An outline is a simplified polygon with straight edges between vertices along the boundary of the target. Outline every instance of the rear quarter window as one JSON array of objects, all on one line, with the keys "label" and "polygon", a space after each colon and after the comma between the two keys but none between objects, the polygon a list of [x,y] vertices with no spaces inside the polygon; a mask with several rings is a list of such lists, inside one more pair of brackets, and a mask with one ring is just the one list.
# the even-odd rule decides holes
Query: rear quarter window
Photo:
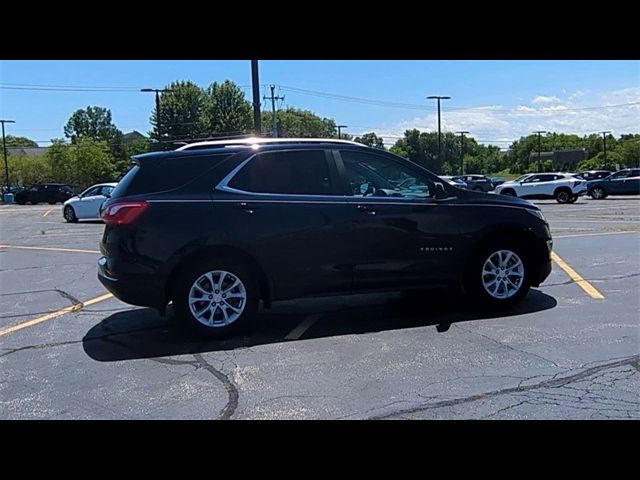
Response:
[{"label": "rear quarter window", "polygon": [[177,189],[194,180],[231,156],[228,154],[203,156],[183,158],[168,158],[155,161],[151,160],[145,162],[141,165],[134,165],[119,182],[111,194],[111,198],[162,192]]}]

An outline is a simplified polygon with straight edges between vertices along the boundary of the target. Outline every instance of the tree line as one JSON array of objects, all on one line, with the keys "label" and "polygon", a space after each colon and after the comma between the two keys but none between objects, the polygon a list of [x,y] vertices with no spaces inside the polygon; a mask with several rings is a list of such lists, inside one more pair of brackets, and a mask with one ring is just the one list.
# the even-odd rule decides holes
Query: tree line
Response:
[{"label": "tree line", "polygon": [[[26,185],[47,181],[65,182],[80,188],[99,182],[117,180],[130,168],[130,156],[154,150],[171,150],[183,143],[220,137],[254,133],[252,107],[243,90],[229,80],[203,88],[190,81],[175,81],[166,86],[167,92],[160,94],[160,111],[154,108],[150,116],[151,130],[148,138],[126,143],[123,133],[113,124],[111,110],[94,105],[74,112],[64,127],[65,139],[55,139],[44,157],[10,155],[9,161],[10,183]],[[409,129],[388,150],[409,159],[438,174],[453,175],[462,173],[515,174],[537,171],[538,167],[535,157],[538,147],[538,136],[533,134],[514,141],[506,152],[496,146],[480,144],[472,136],[464,138],[464,149],[460,137],[448,132],[442,135],[442,156],[438,155],[438,133]],[[640,134],[626,134],[617,138],[612,135],[606,137],[607,156],[605,161],[603,136],[595,134],[584,136],[550,133],[541,137],[541,151],[585,149],[587,159],[577,166],[578,170],[635,166],[640,165]],[[276,111],[276,133],[279,137],[338,138],[337,126],[334,119],[321,117],[310,111],[290,107]],[[343,132],[340,137],[380,149],[386,149],[383,138],[373,131],[354,137]],[[25,137],[13,137],[8,135],[7,147],[37,147],[37,143]],[[262,135],[272,136],[273,112],[262,111]],[[541,165],[542,171],[551,171],[554,165],[548,160]]]}]

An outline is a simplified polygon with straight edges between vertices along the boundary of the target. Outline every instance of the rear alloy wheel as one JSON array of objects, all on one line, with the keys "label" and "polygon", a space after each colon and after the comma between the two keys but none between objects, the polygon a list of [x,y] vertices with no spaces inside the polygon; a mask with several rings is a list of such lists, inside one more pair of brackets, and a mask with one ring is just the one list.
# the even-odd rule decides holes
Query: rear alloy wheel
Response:
[{"label": "rear alloy wheel", "polygon": [[248,269],[238,263],[221,260],[217,262],[209,262],[205,265],[195,265],[185,270],[179,275],[173,301],[179,318],[189,327],[203,334],[221,337],[230,335],[237,332],[250,324],[255,314],[258,304],[258,289],[255,280]]},{"label": "rear alloy wheel", "polygon": [[68,223],[77,223],[78,219],[73,208],[74,207],[72,207],[68,205],[64,207],[63,216]]},{"label": "rear alloy wheel", "polygon": [[525,257],[519,248],[506,245],[495,248],[485,249],[473,259],[468,272],[465,288],[468,294],[485,306],[504,307],[512,306],[522,300],[529,290],[530,285]]},{"label": "rear alloy wheel", "polygon": [[569,203],[573,195],[570,191],[566,190],[561,190],[557,192],[556,191],[555,197],[556,201],[561,204],[564,204]]},{"label": "rear alloy wheel", "polygon": [[604,199],[608,196],[607,195],[605,191],[602,187],[595,187],[591,190],[590,194],[592,198],[596,200],[600,200]]},{"label": "rear alloy wheel", "polygon": [[577,201],[578,197],[579,196],[575,195],[572,197],[571,198],[568,203],[575,203]]}]

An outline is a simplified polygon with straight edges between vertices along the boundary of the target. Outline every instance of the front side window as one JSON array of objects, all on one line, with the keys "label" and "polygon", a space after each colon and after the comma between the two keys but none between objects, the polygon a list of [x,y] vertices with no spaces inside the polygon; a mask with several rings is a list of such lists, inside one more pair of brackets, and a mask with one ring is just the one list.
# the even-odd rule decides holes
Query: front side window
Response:
[{"label": "front side window", "polygon": [[628,177],[630,173],[630,171],[626,170],[625,171],[621,171],[616,173],[611,176],[612,179],[622,179]]},{"label": "front side window", "polygon": [[525,183],[539,183],[541,180],[541,176],[539,175],[534,175],[532,176],[527,178],[522,182]]},{"label": "front side window", "polygon": [[85,191],[82,195],[84,197],[94,196],[97,195],[100,188],[101,187],[94,187]]},{"label": "front side window", "polygon": [[268,152],[259,154],[249,161],[233,178],[228,184],[230,188],[253,193],[311,195],[330,195],[334,194],[331,182],[330,174],[325,152],[321,150],[300,150],[298,151]]},{"label": "front side window", "polygon": [[103,186],[101,191],[100,194],[104,196],[110,195],[114,188],[113,186]]},{"label": "front side window", "polygon": [[350,190],[354,196],[364,197],[373,196],[383,196],[413,198],[431,198],[435,194],[431,191],[434,184],[426,178],[419,175],[409,168],[399,163],[381,156],[361,152],[349,151],[341,151],[342,158]]}]

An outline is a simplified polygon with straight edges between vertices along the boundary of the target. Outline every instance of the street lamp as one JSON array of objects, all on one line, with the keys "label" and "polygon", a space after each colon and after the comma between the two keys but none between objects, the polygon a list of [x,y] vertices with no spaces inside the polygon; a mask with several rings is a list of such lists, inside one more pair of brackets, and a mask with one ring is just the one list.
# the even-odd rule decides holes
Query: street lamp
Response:
[{"label": "street lamp", "polygon": [[347,125],[339,125],[337,126],[338,132],[338,139],[341,139],[341,129],[345,128],[349,128],[348,127]]},{"label": "street lamp", "polygon": [[441,132],[441,100],[447,100],[452,98],[449,96],[428,96],[427,99],[437,99],[438,125],[438,161],[440,165],[440,169],[443,163],[442,158]]},{"label": "street lamp", "polygon": [[538,135],[538,172],[542,171],[541,170],[541,134],[545,134],[549,132],[543,131],[536,131],[532,133],[534,133]]},{"label": "street lamp", "polygon": [[469,131],[461,131],[457,132],[454,132],[461,135],[461,144],[460,165],[460,169],[461,167],[460,173],[464,175],[464,165],[463,161],[464,157],[464,135],[469,133]]},{"label": "street lamp", "polygon": [[4,155],[5,169],[5,177],[7,189],[6,193],[9,193],[10,186],[9,183],[8,162],[7,157],[7,152],[5,134],[5,123],[16,123],[12,120],[7,120],[1,119],[0,123],[2,123],[2,138]]},{"label": "street lamp", "polygon": [[159,142],[162,141],[163,136],[163,132],[161,126],[160,98],[159,93],[173,93],[173,90],[169,89],[160,89],[144,88],[139,91],[146,93],[151,93],[155,92],[156,113],[157,127],[159,139]]}]

